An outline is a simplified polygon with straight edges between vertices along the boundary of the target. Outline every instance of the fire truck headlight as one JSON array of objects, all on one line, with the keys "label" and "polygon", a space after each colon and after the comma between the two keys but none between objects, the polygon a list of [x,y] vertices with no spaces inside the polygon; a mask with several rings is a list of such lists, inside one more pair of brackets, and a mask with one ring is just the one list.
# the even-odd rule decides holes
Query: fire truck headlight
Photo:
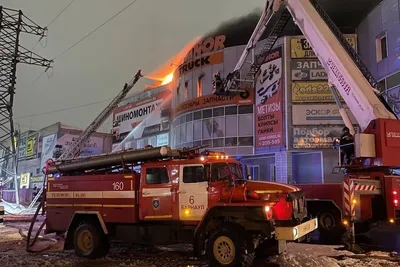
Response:
[{"label": "fire truck headlight", "polygon": [[190,216],[190,210],[189,209],[185,209],[184,212],[184,214],[188,216],[189,214]]},{"label": "fire truck headlight", "polygon": [[347,220],[343,220],[342,224],[343,223],[346,227],[348,225],[348,221]]},{"label": "fire truck headlight", "polygon": [[389,222],[393,224],[394,224],[395,220],[394,222],[394,219],[390,219]]},{"label": "fire truck headlight", "polygon": [[204,157],[200,157],[200,160],[203,161],[206,159]]},{"label": "fire truck headlight", "polygon": [[354,204],[358,203],[357,202],[356,199],[353,199],[352,202]]}]

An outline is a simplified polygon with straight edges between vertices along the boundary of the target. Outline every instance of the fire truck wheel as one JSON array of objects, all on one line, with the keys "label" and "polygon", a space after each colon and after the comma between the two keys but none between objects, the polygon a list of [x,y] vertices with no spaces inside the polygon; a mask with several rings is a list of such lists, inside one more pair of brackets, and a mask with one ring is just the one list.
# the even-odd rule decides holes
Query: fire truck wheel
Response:
[{"label": "fire truck wheel", "polygon": [[109,250],[110,246],[109,242],[106,236],[99,227],[92,223],[81,223],[75,231],[73,240],[74,246],[75,251],[78,256],[93,259],[101,258],[106,256]]},{"label": "fire truck wheel", "polygon": [[207,243],[207,255],[209,262],[209,266],[228,267],[247,267],[251,266],[254,259],[255,255],[254,249],[248,249],[248,241],[246,238],[246,234],[242,231],[238,231],[238,229],[229,227],[223,227],[213,232]]}]

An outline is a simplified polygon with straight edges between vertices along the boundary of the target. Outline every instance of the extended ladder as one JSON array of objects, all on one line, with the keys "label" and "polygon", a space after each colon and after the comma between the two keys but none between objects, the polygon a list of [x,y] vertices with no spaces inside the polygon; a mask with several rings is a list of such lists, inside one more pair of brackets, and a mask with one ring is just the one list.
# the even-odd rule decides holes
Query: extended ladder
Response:
[{"label": "extended ladder", "polygon": [[76,140],[59,158],[58,160],[61,160],[73,158],[79,155],[84,145],[87,141],[93,132],[95,132],[107,119],[112,112],[115,107],[125,98],[128,93],[142,76],[140,69],[135,76],[131,84],[130,85],[126,84],[123,89],[111,102],[95,119],[86,129]]}]

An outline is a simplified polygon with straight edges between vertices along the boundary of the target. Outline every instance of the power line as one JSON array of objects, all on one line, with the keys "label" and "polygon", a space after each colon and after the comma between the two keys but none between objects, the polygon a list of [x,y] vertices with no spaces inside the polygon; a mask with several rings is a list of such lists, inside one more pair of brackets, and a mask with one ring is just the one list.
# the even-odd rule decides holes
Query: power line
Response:
[{"label": "power line", "polygon": [[102,103],[112,100],[113,99],[107,99],[109,100],[104,100],[96,102],[89,103],[77,106],[75,106],[67,108],[59,109],[46,112],[29,115],[17,117],[13,118],[15,119],[21,119],[25,118],[34,117],[45,115],[53,113],[65,111],[74,109],[79,108],[85,107]]},{"label": "power line", "polygon": [[[65,12],[65,10],[76,0],[72,0],[57,14],[45,28],[51,27],[50,26],[51,24],[55,22],[55,21],[61,14]],[[31,50],[33,50],[36,46],[42,39],[44,37],[41,37],[35,44]]]},{"label": "power line", "polygon": [[135,3],[137,2],[137,0],[133,0],[133,1],[106,21],[90,32],[78,41],[69,47],[60,54],[53,59],[55,59],[62,56],[64,54],[76,46],[94,33],[105,25],[116,17],[122,13],[131,6]]},{"label": "power line", "polygon": [[[54,60],[60,57],[69,51],[82,42],[94,33],[105,25],[116,17],[122,13],[131,6],[138,1],[136,0],[134,0],[106,21],[100,25],[83,37],[78,41],[69,47],[57,56],[52,59]],[[31,84],[31,87],[38,79],[39,81],[40,77],[48,70],[46,70],[38,76]]]}]

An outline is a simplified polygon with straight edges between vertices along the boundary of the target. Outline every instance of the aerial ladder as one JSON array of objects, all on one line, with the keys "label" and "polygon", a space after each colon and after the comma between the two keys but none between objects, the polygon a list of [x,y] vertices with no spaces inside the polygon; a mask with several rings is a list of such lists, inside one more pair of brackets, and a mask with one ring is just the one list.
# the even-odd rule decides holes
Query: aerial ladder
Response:
[{"label": "aerial ladder", "polygon": [[[358,55],[320,5],[317,0],[267,0],[267,4],[256,28],[234,70],[224,79],[216,75],[214,83],[215,94],[233,94],[244,91],[238,85],[241,80],[237,74],[255,43],[266,30],[268,37],[259,59],[269,52],[290,16],[304,35],[318,58],[326,70],[330,87],[337,103],[339,96],[335,95],[336,89],[356,119],[361,129],[360,133],[355,134],[354,143],[355,156],[350,165],[340,167],[345,173],[342,187],[343,205],[337,204],[342,222],[348,222],[348,231],[351,245],[355,244],[355,237],[354,224],[362,221],[384,221],[400,225],[400,157],[396,157],[400,148],[400,122],[393,111],[379,92],[378,84]],[[248,76],[254,76],[264,61],[255,60]],[[352,128],[351,122],[344,113],[343,106],[339,105],[344,122]],[[270,24],[275,20],[275,26]]]},{"label": "aerial ladder", "polygon": [[[81,134],[62,154],[56,161],[62,161],[77,158],[75,157],[79,156],[86,143],[89,139],[92,134],[106,121],[111,114],[115,107],[123,100],[138,81],[142,76],[140,69],[135,75],[131,83],[129,84],[125,83],[123,89],[107,106],[94,120]],[[45,191],[44,192],[44,185],[30,204],[28,210],[32,209],[35,204]]]}]

